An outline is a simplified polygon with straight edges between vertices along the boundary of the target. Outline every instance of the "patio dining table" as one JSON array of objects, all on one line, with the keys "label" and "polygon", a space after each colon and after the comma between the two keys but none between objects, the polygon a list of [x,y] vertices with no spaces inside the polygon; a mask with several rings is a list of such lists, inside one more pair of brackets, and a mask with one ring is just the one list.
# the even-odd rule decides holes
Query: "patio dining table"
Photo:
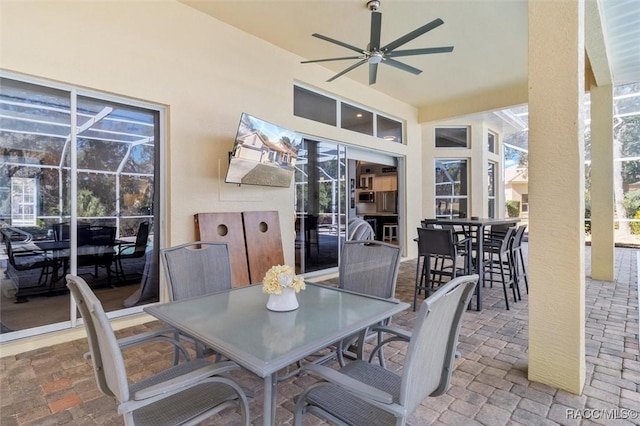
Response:
[{"label": "patio dining table", "polygon": [[[32,242],[39,250],[46,253],[48,257],[55,259],[59,262],[59,267],[63,268],[63,273],[59,275],[58,268],[54,268],[50,284],[52,290],[56,283],[65,276],[69,268],[70,254],[71,244],[69,240],[58,241],[50,240],[40,240]],[[77,255],[91,260],[90,264],[102,264],[109,265],[113,256],[114,250],[114,245],[119,244],[117,239],[114,243],[104,244],[86,244],[77,247]],[[108,274],[110,277],[110,270]]]},{"label": "patio dining table", "polygon": [[273,312],[266,309],[268,295],[262,292],[262,285],[253,285],[234,289],[202,297],[144,307],[146,312],[194,338],[243,367],[264,379],[263,425],[275,425],[278,371],[355,333],[361,332],[368,327],[407,309],[409,304],[372,297],[307,282],[305,290],[298,293],[299,308],[289,312]]},{"label": "patio dining table", "polygon": [[477,260],[475,264],[475,272],[480,276],[476,288],[476,307],[478,311],[482,311],[482,292],[485,272],[483,259],[484,255],[484,250],[483,246],[485,229],[490,226],[501,226],[505,225],[514,226],[521,220],[518,218],[506,218],[502,219],[486,218],[448,218],[426,219],[422,220],[423,224],[451,225],[463,227],[469,233],[472,238],[472,242]]}]

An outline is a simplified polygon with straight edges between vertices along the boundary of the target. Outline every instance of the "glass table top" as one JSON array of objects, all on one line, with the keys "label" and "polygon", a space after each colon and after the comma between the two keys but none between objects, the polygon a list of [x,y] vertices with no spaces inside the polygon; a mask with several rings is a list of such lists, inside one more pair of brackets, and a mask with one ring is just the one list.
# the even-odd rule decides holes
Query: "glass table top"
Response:
[{"label": "glass table top", "polygon": [[145,311],[199,340],[246,368],[263,377],[289,365],[366,327],[407,309],[410,305],[343,291],[336,288],[307,283],[306,289],[298,293],[299,309],[288,312],[274,312],[267,310],[266,305],[269,295],[262,293],[262,285],[253,285],[198,298],[146,307]]}]

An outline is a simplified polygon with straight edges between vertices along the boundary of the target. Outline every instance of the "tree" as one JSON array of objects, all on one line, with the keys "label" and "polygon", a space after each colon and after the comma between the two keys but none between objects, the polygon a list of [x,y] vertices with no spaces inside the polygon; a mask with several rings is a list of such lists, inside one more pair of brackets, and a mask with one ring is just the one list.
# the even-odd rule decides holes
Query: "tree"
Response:
[{"label": "tree", "polygon": [[94,195],[91,191],[86,189],[78,190],[78,217],[100,217],[105,216],[106,212],[106,207],[100,202],[99,198]]},{"label": "tree", "polygon": [[[640,96],[624,96],[640,92],[640,84],[631,84],[615,88],[615,95],[620,98],[614,101],[613,147],[614,151],[614,165],[614,188],[615,210],[619,223],[618,232],[623,237],[631,234],[631,229],[628,222],[624,220],[628,218],[625,202],[625,195],[628,191],[629,185],[640,181],[640,161],[620,161],[621,158],[636,157],[640,154]],[[632,116],[626,114],[638,113]]]}]

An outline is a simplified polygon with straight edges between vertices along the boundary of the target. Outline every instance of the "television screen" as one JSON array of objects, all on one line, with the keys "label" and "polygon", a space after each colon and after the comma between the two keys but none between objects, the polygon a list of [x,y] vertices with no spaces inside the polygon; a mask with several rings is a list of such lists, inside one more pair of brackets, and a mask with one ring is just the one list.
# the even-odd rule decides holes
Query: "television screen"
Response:
[{"label": "television screen", "polygon": [[286,187],[290,186],[294,172],[294,168],[297,157],[298,150],[302,141],[302,136],[296,133],[267,122],[247,114],[243,113],[241,117],[226,177],[225,182],[241,184]]}]

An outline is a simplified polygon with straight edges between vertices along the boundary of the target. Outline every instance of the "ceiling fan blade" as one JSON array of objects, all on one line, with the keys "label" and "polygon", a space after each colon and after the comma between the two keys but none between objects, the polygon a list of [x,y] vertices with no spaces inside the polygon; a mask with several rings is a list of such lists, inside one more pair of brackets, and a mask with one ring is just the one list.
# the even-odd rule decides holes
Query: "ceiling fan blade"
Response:
[{"label": "ceiling fan blade", "polygon": [[323,62],[332,61],[344,60],[355,59],[362,59],[362,58],[361,54],[360,56],[353,56],[343,57],[329,58],[323,59],[311,60],[301,61],[302,64],[309,63]]},{"label": "ceiling fan blade", "polygon": [[376,83],[378,64],[374,63],[370,63],[369,66],[369,85],[372,85]]},{"label": "ceiling fan blade", "polygon": [[365,53],[362,49],[348,44],[317,33],[313,33],[312,36],[341,46],[359,53]]},{"label": "ceiling fan blade", "polygon": [[327,80],[327,82],[330,82],[345,74],[359,66],[363,64],[368,62],[368,59],[364,58],[366,59],[364,59],[349,67]]},{"label": "ceiling fan blade", "polygon": [[390,52],[385,54],[386,57],[396,57],[418,55],[430,54],[443,53],[448,53],[453,51],[454,47],[452,45],[447,47],[427,48],[417,49],[413,49],[397,51]]},{"label": "ceiling fan blade", "polygon": [[421,74],[422,70],[416,68],[395,60],[393,59],[387,58],[381,63],[384,63],[391,66],[411,73],[416,75]]},{"label": "ceiling fan blade", "polygon": [[410,41],[427,32],[436,28],[445,22],[438,18],[423,26],[401,37],[381,48],[381,50],[388,52],[392,51],[396,48]]},{"label": "ceiling fan blade", "polygon": [[382,16],[380,12],[372,12],[371,17],[371,28],[369,50],[371,51],[379,49],[380,45],[381,31],[381,22]]}]

